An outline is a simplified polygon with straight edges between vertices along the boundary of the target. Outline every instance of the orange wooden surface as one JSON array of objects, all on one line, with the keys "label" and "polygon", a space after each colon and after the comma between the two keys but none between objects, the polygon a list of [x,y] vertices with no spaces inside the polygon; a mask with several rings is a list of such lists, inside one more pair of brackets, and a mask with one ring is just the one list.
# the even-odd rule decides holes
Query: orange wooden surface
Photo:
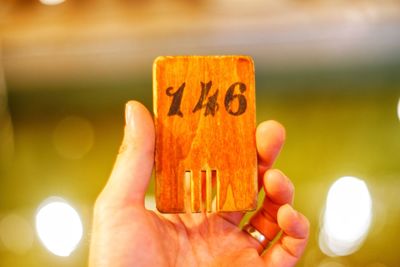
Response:
[{"label": "orange wooden surface", "polygon": [[[156,135],[155,171],[156,179],[156,200],[158,211],[168,213],[211,211],[248,211],[256,208],[257,194],[257,158],[255,140],[255,89],[254,66],[251,58],[244,56],[177,56],[175,57],[160,57],[155,60],[153,68],[153,95]],[[214,207],[212,201],[215,194],[216,200]]]}]

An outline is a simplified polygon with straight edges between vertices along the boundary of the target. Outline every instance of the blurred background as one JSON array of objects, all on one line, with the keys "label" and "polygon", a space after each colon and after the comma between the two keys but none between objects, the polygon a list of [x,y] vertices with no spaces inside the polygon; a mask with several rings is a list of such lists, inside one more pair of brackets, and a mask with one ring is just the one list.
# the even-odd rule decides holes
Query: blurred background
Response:
[{"label": "blurred background", "polygon": [[[159,55],[245,54],[254,57],[256,70],[257,120],[275,119],[283,123],[287,130],[287,142],[276,165],[287,173],[296,186],[295,206],[311,220],[311,237],[305,254],[298,266],[338,267],[348,266],[373,267],[400,267],[398,243],[400,233],[400,1],[339,1],[200,0],[0,0],[0,266],[86,266],[93,202],[108,178],[122,137],[124,103],[131,99],[139,100],[152,110],[152,61]],[[154,208],[153,182],[149,190],[147,205]]]}]

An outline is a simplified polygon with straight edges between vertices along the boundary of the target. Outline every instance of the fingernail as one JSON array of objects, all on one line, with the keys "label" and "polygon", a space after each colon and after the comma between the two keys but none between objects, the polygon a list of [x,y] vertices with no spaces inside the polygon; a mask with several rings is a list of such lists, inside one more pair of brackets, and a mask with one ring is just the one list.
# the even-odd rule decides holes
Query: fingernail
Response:
[{"label": "fingernail", "polygon": [[133,108],[132,105],[128,102],[125,107],[125,121],[126,125],[130,128],[132,128],[134,124],[133,112]]}]

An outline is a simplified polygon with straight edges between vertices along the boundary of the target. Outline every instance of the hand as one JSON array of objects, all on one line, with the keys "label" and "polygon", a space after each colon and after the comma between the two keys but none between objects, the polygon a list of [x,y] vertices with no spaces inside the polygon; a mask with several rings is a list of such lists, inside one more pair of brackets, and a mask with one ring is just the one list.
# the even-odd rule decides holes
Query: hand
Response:
[{"label": "hand", "polygon": [[226,213],[176,214],[165,215],[144,209],[144,199],[153,168],[155,135],[153,122],[150,114],[142,104],[132,101],[126,104],[126,123],[123,142],[112,173],[107,184],[99,196],[95,204],[91,244],[90,248],[89,265],[98,267],[109,266],[230,266],[274,266],[278,267],[294,266],[305,249],[309,230],[309,224],[306,218],[291,207],[293,200],[294,186],[284,174],[277,170],[270,169],[282,146],[285,138],[284,128],[278,123],[273,121],[262,122],[256,130],[256,138],[259,162],[259,178],[266,194],[263,205],[250,220],[250,224],[271,240],[282,230],[281,238],[263,253],[264,249],[259,242],[238,227],[244,214],[240,212]]}]

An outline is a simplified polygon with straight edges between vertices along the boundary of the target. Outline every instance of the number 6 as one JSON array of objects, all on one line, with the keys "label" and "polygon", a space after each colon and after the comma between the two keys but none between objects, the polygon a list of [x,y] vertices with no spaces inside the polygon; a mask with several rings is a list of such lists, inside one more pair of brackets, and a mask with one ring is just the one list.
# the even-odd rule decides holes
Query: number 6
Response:
[{"label": "number 6", "polygon": [[[247,105],[247,101],[244,95],[243,94],[246,90],[246,86],[245,84],[240,82],[236,82],[229,87],[226,93],[224,102],[226,111],[230,114],[236,116],[238,116],[242,114],[246,111]],[[239,102],[239,103],[237,111],[232,111],[232,106],[231,108],[232,101],[237,98]],[[234,94],[234,91],[236,86],[240,86],[239,87],[240,94]]]}]

